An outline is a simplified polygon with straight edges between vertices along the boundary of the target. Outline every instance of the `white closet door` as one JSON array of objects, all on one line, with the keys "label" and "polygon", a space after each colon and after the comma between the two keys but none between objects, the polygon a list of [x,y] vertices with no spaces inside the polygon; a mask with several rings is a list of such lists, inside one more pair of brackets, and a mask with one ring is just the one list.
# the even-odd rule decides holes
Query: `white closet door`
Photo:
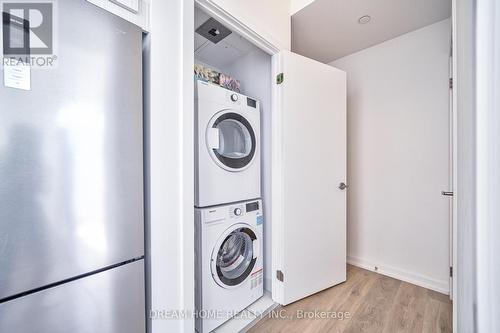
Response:
[{"label": "white closet door", "polygon": [[287,51],[274,56],[274,67],[278,73],[283,73],[283,82],[277,85],[275,94],[273,149],[273,200],[273,299],[280,304],[288,304],[346,280],[346,190],[338,187],[346,181],[346,72]]}]

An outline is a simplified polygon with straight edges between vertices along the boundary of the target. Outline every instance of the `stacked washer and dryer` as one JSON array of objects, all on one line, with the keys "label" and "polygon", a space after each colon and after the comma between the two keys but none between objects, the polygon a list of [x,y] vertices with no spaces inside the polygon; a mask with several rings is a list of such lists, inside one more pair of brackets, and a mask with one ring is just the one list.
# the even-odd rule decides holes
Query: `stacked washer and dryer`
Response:
[{"label": "stacked washer and dryer", "polygon": [[198,80],[195,84],[195,234],[196,309],[197,311],[196,330],[200,333],[210,332],[250,305],[263,295],[263,220],[261,194],[260,105],[257,100],[210,83]]}]

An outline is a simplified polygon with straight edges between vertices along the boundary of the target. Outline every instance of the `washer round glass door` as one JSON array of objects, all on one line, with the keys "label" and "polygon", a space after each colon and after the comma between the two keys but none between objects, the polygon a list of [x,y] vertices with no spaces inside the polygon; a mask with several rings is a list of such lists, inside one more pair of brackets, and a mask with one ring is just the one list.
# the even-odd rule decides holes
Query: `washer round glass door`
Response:
[{"label": "washer round glass door", "polygon": [[241,171],[247,168],[253,160],[256,152],[256,139],[254,131],[249,121],[241,115],[230,110],[225,110],[214,116],[210,122],[207,131],[207,143],[208,149],[213,160],[221,167],[229,171]]},{"label": "washer round glass door", "polygon": [[256,234],[249,225],[243,224],[237,224],[226,230],[216,244],[213,251],[212,258],[212,274],[217,283],[222,287],[227,288],[236,287],[245,281],[251,273],[256,263],[258,254],[254,252],[254,243],[257,239]]}]

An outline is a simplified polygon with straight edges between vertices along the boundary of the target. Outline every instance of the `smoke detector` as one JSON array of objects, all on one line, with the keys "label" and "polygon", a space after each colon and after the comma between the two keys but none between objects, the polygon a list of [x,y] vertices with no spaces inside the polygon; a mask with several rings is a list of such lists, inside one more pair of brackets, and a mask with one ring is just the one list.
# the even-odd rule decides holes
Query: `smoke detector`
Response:
[{"label": "smoke detector", "polygon": [[370,22],[371,20],[371,16],[367,15],[365,15],[363,16],[358,19],[358,23],[361,24],[366,24]]}]

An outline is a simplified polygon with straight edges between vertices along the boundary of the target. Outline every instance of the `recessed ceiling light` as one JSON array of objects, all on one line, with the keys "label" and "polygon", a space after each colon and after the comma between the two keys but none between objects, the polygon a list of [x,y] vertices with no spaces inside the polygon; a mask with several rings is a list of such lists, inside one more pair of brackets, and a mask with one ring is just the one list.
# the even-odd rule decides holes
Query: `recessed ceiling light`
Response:
[{"label": "recessed ceiling light", "polygon": [[363,16],[358,19],[358,23],[361,24],[366,24],[370,22],[371,20],[371,16],[367,15],[365,15]]}]

